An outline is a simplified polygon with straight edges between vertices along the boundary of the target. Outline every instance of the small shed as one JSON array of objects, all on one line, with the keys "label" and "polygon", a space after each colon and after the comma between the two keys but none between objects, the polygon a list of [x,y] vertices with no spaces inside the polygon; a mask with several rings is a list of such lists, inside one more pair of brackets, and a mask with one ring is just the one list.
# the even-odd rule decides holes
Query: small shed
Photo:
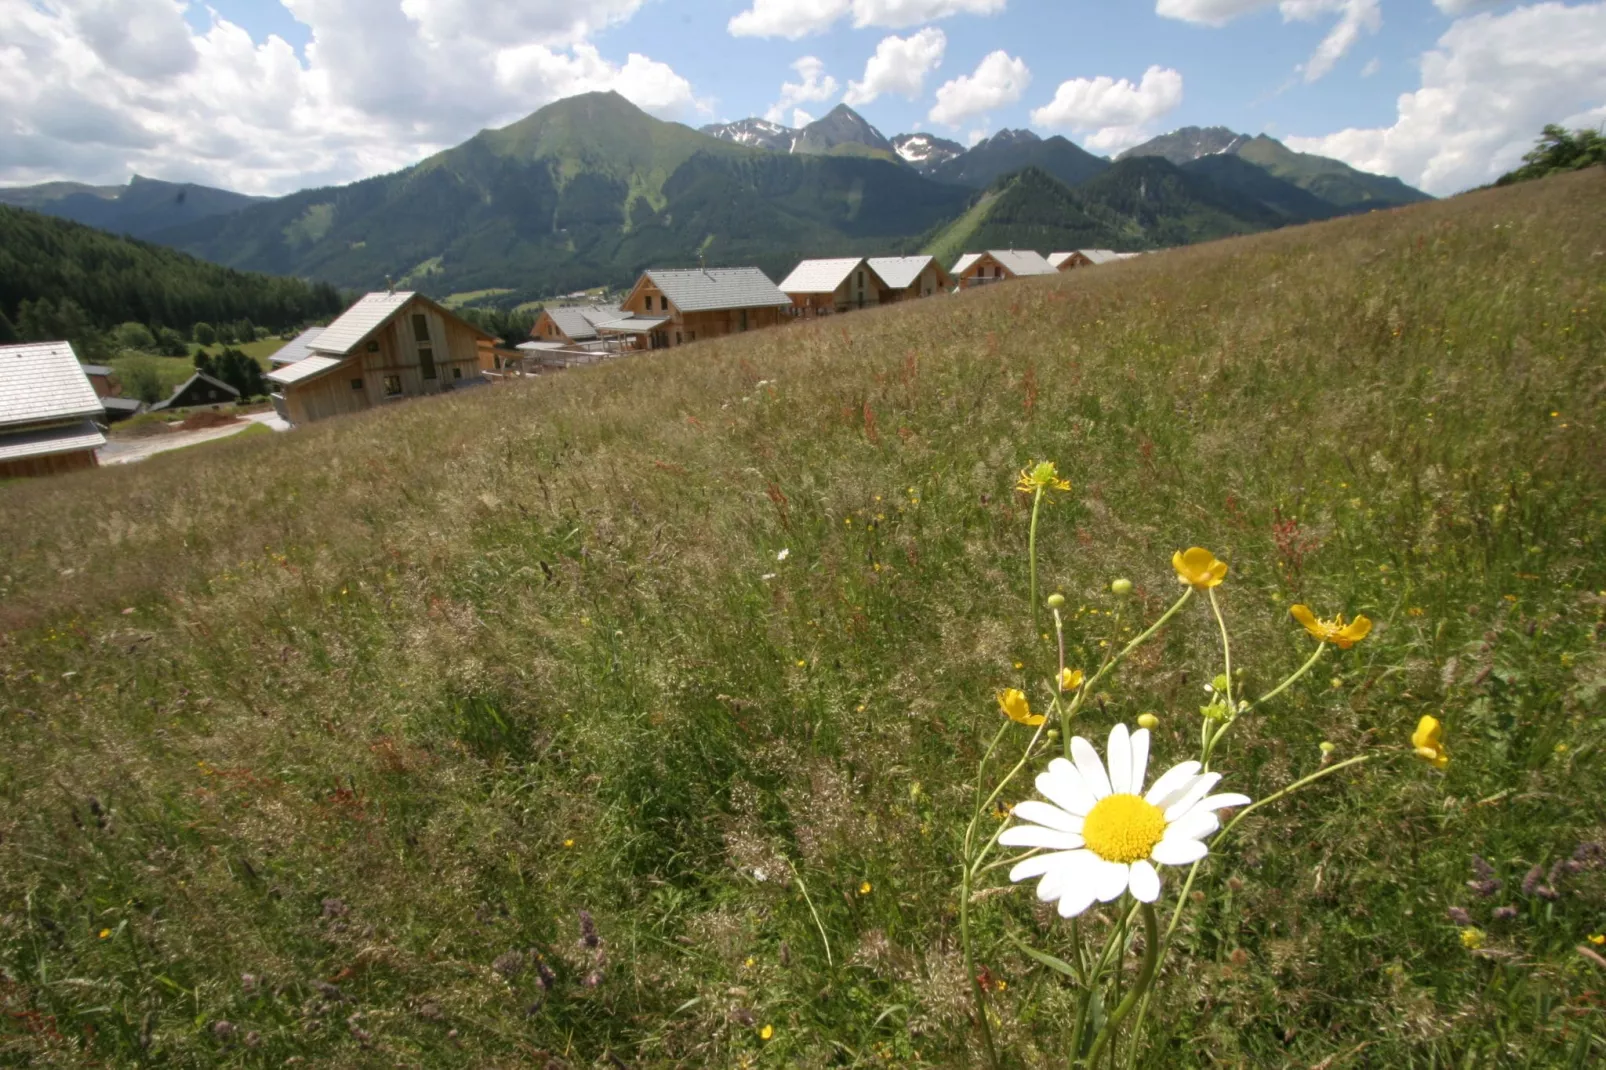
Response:
[{"label": "small shed", "polygon": [[153,411],[236,403],[240,398],[239,390],[229,384],[198,370],[191,378],[178,386],[169,398],[150,407]]},{"label": "small shed", "polygon": [[104,407],[69,342],[62,341],[0,346],[0,479],[37,476],[98,466],[95,451],[106,443],[97,421],[104,418]]}]

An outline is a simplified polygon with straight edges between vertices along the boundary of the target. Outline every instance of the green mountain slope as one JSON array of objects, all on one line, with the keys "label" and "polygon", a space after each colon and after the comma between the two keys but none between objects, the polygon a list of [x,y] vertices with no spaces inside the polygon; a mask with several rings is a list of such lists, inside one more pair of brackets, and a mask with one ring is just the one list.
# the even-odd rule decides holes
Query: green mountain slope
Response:
[{"label": "green mountain slope", "polygon": [[1182,163],[1180,169],[1186,173],[1207,179],[1223,189],[1248,197],[1281,216],[1288,222],[1309,222],[1346,214],[1346,210],[1236,155],[1224,153],[1204,156]]},{"label": "green mountain slope", "polygon": [[1414,203],[1433,199],[1430,195],[1411,187],[1397,178],[1363,172],[1339,161],[1318,155],[1295,152],[1276,140],[1262,134],[1239,146],[1237,155],[1341,208],[1366,209]]},{"label": "green mountain slope", "polygon": [[1042,139],[1028,130],[1004,130],[960,155],[945,161],[928,172],[936,180],[980,188],[989,187],[999,179],[1029,167],[1039,168],[1065,184],[1074,186],[1098,174],[1111,165],[1108,160],[1092,155],[1061,136]]},{"label": "green mountain slope", "polygon": [[259,327],[288,328],[340,311],[341,298],[332,286],[231,270],[161,246],[109,234],[83,225],[10,206],[0,206],[0,313],[21,325],[21,304],[44,300],[56,305],[68,299],[84,311],[91,326],[102,328],[129,321],[186,330],[198,320],[211,323],[249,319]]},{"label": "green mountain slope", "polygon": [[199,255],[238,267],[318,276],[356,287],[380,286],[387,275],[436,294],[507,286],[528,297],[595,284],[625,284],[649,264],[752,262],[779,273],[804,256],[844,252],[899,251],[915,236],[962,210],[968,192],[928,181],[901,164],[838,155],[781,155],[736,145],[651,117],[611,92],[568,98],[506,128],[489,131],[406,170],[343,187],[306,191],[235,214],[167,232],[162,239]]},{"label": "green mountain slope", "polygon": [[1084,203],[1104,217],[1123,236],[1116,248],[1165,247],[1260,231],[1284,225],[1288,219],[1251,196],[1221,186],[1201,175],[1188,173],[1161,157],[1133,157],[1116,162],[1101,174],[1080,185],[1075,191]]},{"label": "green mountain slope", "polygon": [[1090,247],[1108,247],[1123,241],[1126,236],[1108,215],[1091,208],[1079,193],[1038,168],[1030,168],[1000,181],[979,196],[963,215],[928,238],[923,250],[949,266],[964,252],[992,248],[1034,249],[1041,252]]},{"label": "green mountain slope", "polygon": [[190,183],[173,183],[136,176],[125,186],[94,186],[70,182],[56,182],[24,187],[0,188],[0,204],[29,209],[133,237],[148,238],[170,228],[196,220],[228,214],[266,199]]}]

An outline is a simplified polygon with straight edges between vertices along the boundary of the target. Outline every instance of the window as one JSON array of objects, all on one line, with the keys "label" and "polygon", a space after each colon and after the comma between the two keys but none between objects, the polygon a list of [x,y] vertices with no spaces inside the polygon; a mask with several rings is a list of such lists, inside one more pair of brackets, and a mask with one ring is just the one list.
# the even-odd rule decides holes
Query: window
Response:
[{"label": "window", "polygon": [[402,392],[402,385],[400,376],[394,375],[384,377],[383,384],[385,396],[390,397],[400,396]]},{"label": "window", "polygon": [[682,344],[682,333],[678,331],[675,334],[675,344],[678,345]]},{"label": "window", "polygon": [[452,372],[452,378],[459,381],[462,377],[462,371],[460,367],[453,367]]},{"label": "window", "polygon": [[418,351],[420,364],[423,378],[431,380],[439,378],[433,355],[432,349],[425,347],[420,347]]},{"label": "window", "polygon": [[745,331],[748,329],[748,311],[742,308],[739,312],[739,331]]},{"label": "window", "polygon": [[862,290],[865,284],[864,273],[861,269],[857,276],[857,280],[858,288]]},{"label": "window", "polygon": [[375,353],[379,352],[380,348],[379,342],[376,340],[370,340],[366,346],[366,352]]},{"label": "window", "polygon": [[351,387],[354,391],[361,391],[364,386],[364,380],[361,378],[355,378],[350,381]]},{"label": "window", "polygon": [[429,325],[427,317],[422,313],[412,315],[411,319],[415,340],[421,343],[430,343]]}]

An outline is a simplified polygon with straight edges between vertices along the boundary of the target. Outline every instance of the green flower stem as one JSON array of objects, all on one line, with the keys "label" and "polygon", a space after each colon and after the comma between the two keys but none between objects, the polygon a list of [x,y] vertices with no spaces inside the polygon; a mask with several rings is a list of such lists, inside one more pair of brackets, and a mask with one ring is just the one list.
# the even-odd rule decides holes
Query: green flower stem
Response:
[{"label": "green flower stem", "polygon": [[1034,494],[1029,533],[1029,594],[1034,638],[1037,632],[1038,611],[1037,592],[1037,559],[1035,547],[1040,505],[1045,493],[1043,485],[1038,485]]},{"label": "green flower stem", "polygon": [[987,1018],[985,994],[976,974],[969,920],[972,873],[972,847],[976,826],[982,811],[981,795],[983,779],[988,762],[1011,724],[1007,720],[998,730],[978,765],[975,795],[976,804],[971,821],[966,830],[963,843],[964,855],[960,901],[960,930],[963,958],[975,1012],[990,1066],[995,1070],[1000,1070],[1000,1064]]},{"label": "green flower stem", "polygon": [[1212,735],[1209,731],[1208,721],[1205,725],[1202,752],[1203,767],[1208,771],[1210,759],[1220,738],[1236,720],[1238,716],[1249,713],[1281,693],[1306,674],[1322,656],[1326,648],[1326,644],[1318,642],[1314,651],[1303,665],[1271,691],[1256,700],[1241,711],[1234,711],[1229,717]]},{"label": "green flower stem", "polygon": [[798,883],[821,937],[827,959],[828,966],[834,966],[832,955],[826,930],[819,916],[800,874],[793,865],[793,874]]},{"label": "green flower stem", "polygon": [[1223,646],[1224,674],[1227,682],[1225,692],[1229,710],[1236,710],[1236,705],[1233,699],[1233,682],[1228,632],[1218,603],[1215,587],[1208,589],[1208,595],[1212,610],[1218,625]]},{"label": "green flower stem", "polygon": [[1082,693],[1090,693],[1094,685],[1123,660],[1137,647],[1150,638],[1173,616],[1182,608],[1193,594],[1193,587],[1187,587],[1182,595],[1166,612],[1144,631],[1132,639],[1115,655],[1104,663],[1091,679],[1084,682]]},{"label": "green flower stem", "polygon": [[1122,1023],[1148,992],[1152,984],[1159,958],[1160,944],[1157,915],[1152,904],[1143,903],[1139,908],[1145,930],[1145,950],[1139,973],[1131,989],[1111,1013],[1093,1043],[1086,1064],[1090,1068],[1095,1067],[1102,1052],[1114,1039]]}]

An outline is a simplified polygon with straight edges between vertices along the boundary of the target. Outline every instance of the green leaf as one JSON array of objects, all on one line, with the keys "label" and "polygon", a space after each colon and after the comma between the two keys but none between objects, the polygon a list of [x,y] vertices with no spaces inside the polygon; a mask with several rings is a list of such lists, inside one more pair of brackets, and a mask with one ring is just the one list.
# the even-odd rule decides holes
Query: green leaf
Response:
[{"label": "green leaf", "polygon": [[1006,936],[1022,952],[1039,963],[1052,969],[1075,982],[1080,983],[1079,978],[1074,968],[1070,964],[1059,958],[1045,952],[1040,951],[1029,946],[1011,933]]}]

